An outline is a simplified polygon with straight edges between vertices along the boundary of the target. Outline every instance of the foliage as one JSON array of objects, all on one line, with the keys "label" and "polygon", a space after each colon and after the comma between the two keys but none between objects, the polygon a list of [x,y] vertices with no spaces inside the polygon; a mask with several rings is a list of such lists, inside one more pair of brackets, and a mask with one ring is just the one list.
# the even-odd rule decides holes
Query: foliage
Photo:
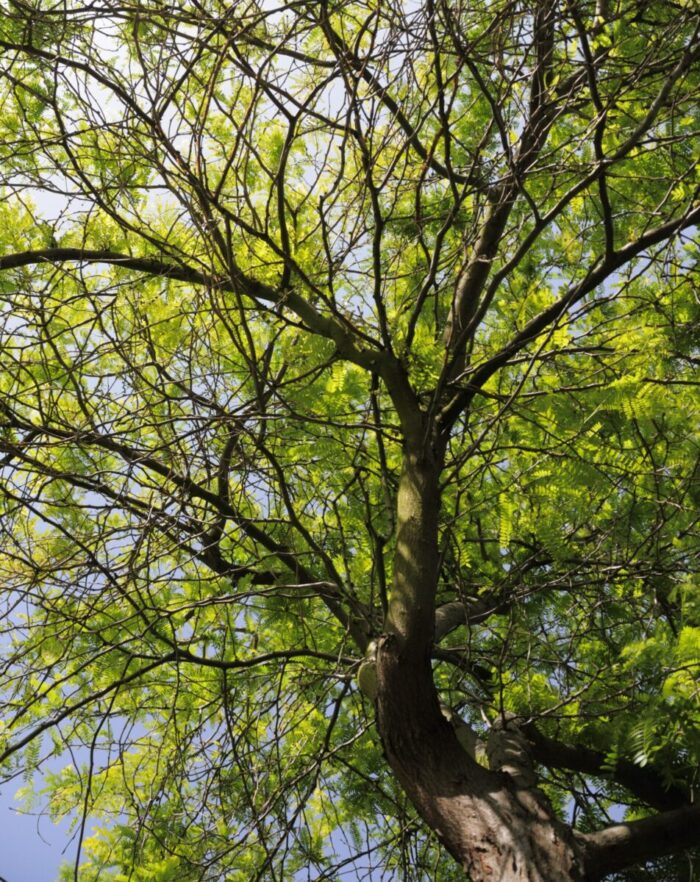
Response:
[{"label": "foliage", "polygon": [[[371,704],[357,689],[355,675],[369,638],[382,632],[392,596],[399,478],[411,414],[423,413],[442,444],[439,576],[434,605],[460,600],[490,613],[445,637],[432,659],[439,696],[482,732],[503,711],[516,712],[549,738],[584,746],[602,758],[597,772],[540,761],[544,789],[561,814],[585,832],[658,809],[615,778],[622,759],[659,777],[667,793],[697,791],[700,765],[698,535],[697,267],[699,58],[697,23],[689,3],[543,3],[555,22],[544,50],[534,6],[517,2],[394,4],[364,2],[280,4],[104,0],[100,5],[6,0],[0,18],[0,187],[0,458],[3,752],[8,779],[21,774],[41,787],[50,814],[75,816],[79,856],[65,879],[176,880],[461,878],[461,872],[411,806],[384,762]],[[660,861],[657,879],[682,879],[690,857]],[[50,756],[67,763],[60,773],[41,772]]]}]

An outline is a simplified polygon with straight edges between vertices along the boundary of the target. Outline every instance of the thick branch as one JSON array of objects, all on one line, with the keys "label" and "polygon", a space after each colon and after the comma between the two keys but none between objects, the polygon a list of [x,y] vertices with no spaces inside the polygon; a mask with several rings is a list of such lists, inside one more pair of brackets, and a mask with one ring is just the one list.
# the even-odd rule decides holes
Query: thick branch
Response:
[{"label": "thick branch", "polygon": [[437,608],[435,612],[435,623],[434,640],[437,645],[445,636],[461,625],[473,625],[484,621],[498,609],[498,604],[494,603],[493,598],[481,598],[469,603],[465,603],[461,601],[455,601],[447,603]]},{"label": "thick branch", "polygon": [[[444,341],[448,350],[460,352],[466,340],[464,333],[477,307],[480,294],[487,279],[515,200],[515,187],[502,188],[491,195],[491,200],[488,206],[480,235],[474,246],[472,255],[458,278],[449,317],[444,330]],[[462,359],[458,359],[459,370],[463,368]]]},{"label": "thick branch", "polygon": [[539,336],[561,319],[569,309],[602,284],[614,273],[649,249],[668,240],[685,229],[697,225],[700,221],[700,203],[682,215],[645,233],[636,240],[596,263],[580,283],[570,288],[554,303],[531,320],[495,355],[483,363],[468,378],[468,385],[447,404],[440,416],[441,430],[445,433],[488,379]]},{"label": "thick branch", "polygon": [[418,400],[401,365],[391,354],[377,347],[366,348],[366,344],[348,322],[334,316],[325,316],[294,289],[278,290],[248,275],[234,265],[227,275],[207,274],[183,264],[171,264],[151,257],[136,257],[109,250],[97,250],[59,247],[28,251],[0,257],[0,270],[51,263],[79,262],[120,266],[126,269],[206,287],[241,293],[257,301],[288,309],[298,317],[311,332],[333,341],[340,357],[382,377],[392,398],[405,432],[414,433],[419,429]]},{"label": "thick branch", "polygon": [[504,183],[490,192],[489,201],[481,231],[472,253],[458,278],[448,320],[444,331],[444,342],[450,355],[438,385],[439,391],[446,380],[451,380],[463,370],[466,360],[465,346],[473,329],[473,319],[517,197],[522,188],[522,179],[535,162],[546,141],[553,118],[552,108],[547,101],[547,81],[551,71],[553,43],[553,6],[548,2],[540,4],[535,16],[534,50],[536,62],[531,81],[528,113],[511,173]]},{"label": "thick branch", "polygon": [[397,497],[397,522],[392,591],[385,626],[387,632],[395,635],[419,657],[428,657],[434,638],[435,595],[439,565],[439,556],[437,538],[439,503],[438,464],[429,450],[421,449],[422,439],[414,439],[415,446],[405,446]]},{"label": "thick branch", "polygon": [[[116,265],[150,275],[161,276],[199,285],[214,286],[229,288],[232,287],[193,268],[178,264],[170,264],[154,258],[130,256],[107,249],[89,249],[57,247],[26,251],[0,257],[0,270],[11,269],[41,264],[72,262],[101,263],[111,265]],[[260,295],[269,299],[277,296],[273,289],[242,276],[242,281],[251,285],[250,292],[257,285],[260,289]]]},{"label": "thick branch", "polygon": [[600,879],[616,871],[686,849],[700,846],[700,806],[695,805],[660,814],[650,818],[609,827],[596,833],[580,837],[586,853],[587,878],[593,881]]},{"label": "thick branch", "polygon": [[680,808],[690,804],[690,794],[686,789],[678,785],[667,786],[662,777],[652,766],[641,767],[627,760],[619,759],[612,769],[606,763],[606,757],[604,753],[576,744],[568,744],[548,737],[540,733],[533,724],[522,727],[529,741],[533,758],[539,763],[550,768],[562,768],[612,780],[625,788],[649,806],[662,811]]}]

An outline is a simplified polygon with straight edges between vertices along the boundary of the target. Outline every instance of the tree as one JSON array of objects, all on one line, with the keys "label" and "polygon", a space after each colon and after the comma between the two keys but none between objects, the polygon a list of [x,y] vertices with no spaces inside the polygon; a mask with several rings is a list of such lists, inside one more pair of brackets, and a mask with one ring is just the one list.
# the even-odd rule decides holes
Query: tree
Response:
[{"label": "tree", "polygon": [[[694,575],[698,552],[697,340],[699,25],[690,2],[564,0],[394,3],[114,0],[84,4],[5,0],[1,21],[2,312],[0,430],[4,630],[2,755],[7,776],[38,780],[53,815],[77,813],[75,879],[454,879],[550,882],[619,878],[689,879],[700,834],[698,803],[700,608]],[[51,755],[70,760],[62,771],[44,769]]]}]

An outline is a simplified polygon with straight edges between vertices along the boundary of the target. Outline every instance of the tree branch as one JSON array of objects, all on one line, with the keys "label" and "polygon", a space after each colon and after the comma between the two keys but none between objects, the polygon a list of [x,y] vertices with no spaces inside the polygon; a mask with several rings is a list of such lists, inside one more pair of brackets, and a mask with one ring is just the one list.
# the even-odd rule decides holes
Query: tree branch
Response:
[{"label": "tree branch", "polygon": [[259,302],[271,303],[280,308],[287,308],[297,316],[311,332],[333,341],[340,357],[382,377],[391,396],[405,431],[415,434],[420,429],[419,402],[404,370],[397,359],[377,345],[368,348],[350,323],[338,317],[324,315],[293,289],[279,290],[248,275],[234,265],[226,275],[207,274],[183,264],[172,264],[155,258],[129,256],[114,251],[58,247],[22,252],[0,257],[0,271],[34,265],[50,263],[79,262],[113,265],[143,273],[206,287],[243,294]]},{"label": "tree branch", "polygon": [[533,45],[536,61],[531,79],[528,112],[510,174],[502,184],[491,189],[488,195],[489,200],[481,230],[470,255],[458,277],[443,338],[448,355],[437,386],[435,401],[439,398],[445,383],[459,375],[466,365],[466,351],[473,319],[512,211],[519,193],[524,191],[522,180],[537,158],[546,141],[554,116],[547,98],[547,81],[551,72],[553,47],[553,7],[550,2],[541,3],[535,15],[535,29]]},{"label": "tree branch", "polygon": [[477,367],[467,380],[468,385],[455,395],[443,409],[440,415],[441,432],[447,433],[461,412],[467,407],[476,393],[491,376],[565,314],[567,310],[606,281],[610,276],[646,250],[667,240],[683,230],[700,223],[700,202],[682,216],[671,220],[643,234],[636,240],[603,259],[599,259],[580,283],[568,289],[556,302],[529,321],[498,353]]},{"label": "tree branch", "polygon": [[642,767],[624,759],[618,759],[614,767],[607,766],[605,754],[578,744],[570,744],[550,738],[542,734],[533,723],[521,726],[529,741],[532,756],[539,763],[550,768],[562,768],[611,780],[625,788],[649,806],[662,811],[681,808],[691,804],[691,796],[687,789],[679,785],[666,785],[661,775],[651,766]]},{"label": "tree branch", "polygon": [[481,598],[469,603],[465,603],[461,601],[453,601],[440,606],[435,610],[435,627],[434,640],[437,645],[449,633],[462,625],[473,625],[482,622],[499,609],[500,604],[492,598]]},{"label": "tree branch", "polygon": [[0,762],[4,762],[8,758],[31,742],[44,732],[55,726],[81,709],[113,692],[135,681],[159,667],[176,660],[177,654],[172,652],[128,674],[125,669],[124,675],[103,688],[73,703],[64,704],[61,710],[56,712],[45,718],[35,727],[24,736],[14,743],[9,743],[0,753]]},{"label": "tree branch", "polygon": [[437,175],[454,183],[465,184],[482,184],[477,174],[472,173],[465,175],[448,168],[444,165],[424,146],[419,137],[418,131],[411,123],[399,104],[392,96],[388,90],[371,71],[366,60],[362,59],[342,38],[333,28],[327,14],[323,14],[322,27],[329,45],[340,64],[345,63],[351,68],[355,76],[364,80],[372,89],[373,93],[391,114],[403,131],[415,152]]},{"label": "tree branch", "polygon": [[700,806],[693,805],[633,822],[614,825],[595,833],[581,836],[580,840],[584,846],[587,878],[594,882],[616,871],[686,849],[700,846]]},{"label": "tree branch", "polygon": [[[153,472],[184,492],[192,500],[198,499],[209,504],[216,511],[234,523],[250,539],[274,555],[296,578],[310,584],[318,584],[312,573],[303,565],[292,548],[271,536],[253,520],[241,516],[226,499],[202,486],[187,476],[183,476],[154,456],[150,450],[135,448],[100,433],[87,431],[83,432],[60,429],[52,426],[39,426],[20,418],[6,405],[0,402],[0,410],[6,417],[10,426],[39,435],[45,435],[64,442],[82,443],[115,453],[128,463]],[[369,633],[368,614],[357,599],[332,582],[323,582],[324,589],[317,594],[332,614],[348,632],[362,651],[366,648]],[[103,493],[123,505],[122,497],[102,483],[55,470],[34,461],[34,467],[68,481],[73,485],[95,492]],[[196,556],[220,575],[232,576],[221,559],[208,555],[206,550]],[[343,601],[348,604],[348,611],[343,606]]]},{"label": "tree branch", "polygon": [[159,276],[202,286],[220,288],[231,291],[239,291],[252,297],[267,301],[278,302],[282,296],[277,290],[248,276],[240,270],[236,270],[234,277],[229,280],[213,274],[208,275],[184,264],[169,263],[156,258],[133,256],[106,249],[90,249],[57,247],[26,251],[0,257],[0,270],[11,269],[50,263],[55,264],[71,262],[80,262],[113,265],[155,276]]}]

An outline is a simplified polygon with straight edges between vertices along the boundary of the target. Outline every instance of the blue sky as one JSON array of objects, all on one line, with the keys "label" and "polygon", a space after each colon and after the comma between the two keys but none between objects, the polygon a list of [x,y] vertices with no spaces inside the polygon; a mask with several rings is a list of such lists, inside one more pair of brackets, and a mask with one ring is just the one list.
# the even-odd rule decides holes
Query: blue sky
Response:
[{"label": "blue sky", "polygon": [[20,784],[19,780],[0,786],[0,876],[7,882],[55,882],[60,864],[66,860],[71,861],[75,853],[75,843],[71,843],[71,835],[67,820],[55,826],[48,817],[19,813],[14,795]]}]

